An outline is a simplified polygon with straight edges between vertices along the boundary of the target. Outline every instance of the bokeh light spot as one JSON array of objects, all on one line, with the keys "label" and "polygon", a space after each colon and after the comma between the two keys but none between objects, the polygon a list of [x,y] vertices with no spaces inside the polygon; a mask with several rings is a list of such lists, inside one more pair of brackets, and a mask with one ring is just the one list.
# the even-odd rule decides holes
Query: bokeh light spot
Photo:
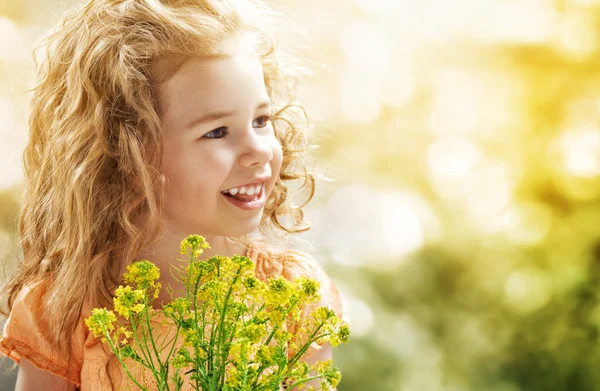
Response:
[{"label": "bokeh light spot", "polygon": [[528,266],[513,272],[506,281],[505,288],[505,299],[510,306],[519,312],[524,313],[532,312],[541,308],[548,303],[552,295],[552,282],[550,277],[542,270],[532,266]]}]

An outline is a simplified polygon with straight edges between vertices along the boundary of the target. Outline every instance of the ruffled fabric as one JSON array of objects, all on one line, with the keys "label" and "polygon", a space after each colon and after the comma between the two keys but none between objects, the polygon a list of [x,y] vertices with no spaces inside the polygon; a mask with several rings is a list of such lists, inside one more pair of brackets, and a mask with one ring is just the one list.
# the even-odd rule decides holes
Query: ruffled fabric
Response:
[{"label": "ruffled fabric", "polygon": [[[72,336],[72,345],[73,349],[71,367],[67,370],[67,362],[57,353],[57,349],[49,342],[48,324],[42,315],[48,281],[44,281],[24,288],[17,297],[0,337],[0,352],[18,363],[24,357],[37,367],[66,379],[80,387],[80,391],[104,391],[113,389],[110,383],[106,365],[114,355],[104,349],[103,344],[85,327],[85,319],[92,314],[89,303],[85,300],[78,325]],[[303,310],[307,311],[322,305],[327,306],[334,310],[338,317],[342,318],[342,306],[337,289],[318,263],[311,256],[295,250],[271,251],[263,245],[253,243],[248,247],[246,255],[255,263],[255,272],[258,278],[266,282],[270,278],[281,276],[291,281],[298,276],[314,278],[320,282],[321,301]],[[126,374],[114,360],[108,370],[118,385],[117,390],[126,380]],[[322,347],[314,343],[303,356],[304,360],[316,353]],[[297,325],[289,322],[287,330],[294,334]],[[150,381],[148,374],[140,374]]]},{"label": "ruffled fabric", "polygon": [[[320,264],[313,258],[307,254],[302,252],[290,249],[282,252],[273,252],[264,247],[259,247],[255,245],[251,245],[248,251],[248,257],[252,259],[255,263],[255,273],[259,279],[266,281],[270,277],[282,276],[290,281],[302,276],[311,278],[317,280],[320,284],[320,292],[321,300],[303,307],[302,316],[299,323],[293,322],[288,322],[288,331],[295,335],[298,325],[306,321],[308,314],[318,307],[325,306],[331,308],[341,320],[343,316],[343,310],[340,295],[335,285],[327,275]],[[305,360],[313,355],[322,348],[323,344],[312,343],[303,356]],[[295,353],[291,348],[287,353],[291,358]],[[301,345],[308,340],[306,338],[300,338]]]},{"label": "ruffled fabric", "polygon": [[55,374],[79,386],[81,385],[80,375],[83,364],[84,341],[86,337],[86,328],[81,320],[72,336],[72,346],[73,350],[71,363],[70,367],[65,359],[58,354],[51,343],[48,331],[50,329],[47,321],[43,315],[43,307],[49,280],[44,280],[24,287],[16,298],[11,312],[3,328],[3,334],[0,338],[0,352],[20,364],[21,358],[25,358],[38,368]]}]

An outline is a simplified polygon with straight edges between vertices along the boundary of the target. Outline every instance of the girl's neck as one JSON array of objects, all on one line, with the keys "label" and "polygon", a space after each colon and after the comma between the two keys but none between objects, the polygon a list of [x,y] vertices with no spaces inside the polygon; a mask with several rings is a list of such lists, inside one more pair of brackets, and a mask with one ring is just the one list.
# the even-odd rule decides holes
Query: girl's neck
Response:
[{"label": "girl's neck", "polygon": [[[168,295],[166,287],[170,286],[173,290],[180,290],[185,288],[182,283],[176,280],[171,274],[171,265],[181,268],[186,266],[189,259],[179,253],[179,248],[180,242],[185,239],[185,235],[180,235],[174,232],[167,231],[162,237],[142,249],[135,260],[147,259],[156,265],[161,270],[159,280],[162,284],[163,288],[160,296],[155,304],[161,303],[161,299],[168,299]],[[230,257],[236,254],[245,256],[247,252],[247,246],[241,243],[235,242],[223,236],[205,236],[203,235],[210,246],[198,258],[204,260],[216,255],[226,256]]]},{"label": "girl's neck", "polygon": [[[181,241],[187,236],[170,231],[167,231],[156,241],[146,246],[139,252],[138,257],[134,260],[146,259],[158,266],[161,270],[167,271],[170,264],[179,265],[182,263],[177,260],[186,259],[179,251]],[[211,247],[204,250],[199,259],[204,260],[216,255],[221,255],[230,257],[235,254],[246,255],[247,250],[247,246],[241,243],[236,242],[224,236],[214,236],[202,235]]]}]

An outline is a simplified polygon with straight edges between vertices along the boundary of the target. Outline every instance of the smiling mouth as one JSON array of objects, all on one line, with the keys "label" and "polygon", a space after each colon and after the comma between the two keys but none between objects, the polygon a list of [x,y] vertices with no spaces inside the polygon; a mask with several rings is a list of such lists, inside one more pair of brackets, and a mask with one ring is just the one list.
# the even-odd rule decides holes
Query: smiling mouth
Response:
[{"label": "smiling mouth", "polygon": [[[264,192],[264,186],[257,195],[250,196],[246,195],[240,195],[238,194],[234,196],[230,194],[226,193],[220,193],[227,198],[227,201],[240,208],[246,210],[254,210],[262,208],[264,206],[266,199]],[[239,198],[243,196],[245,198]]]},{"label": "smiling mouth", "polygon": [[242,202],[249,202],[258,199],[264,188],[264,182],[259,185],[255,186],[242,186],[238,188],[232,188],[228,190],[220,192],[226,196],[238,200]]},{"label": "smiling mouth", "polygon": [[252,196],[236,194],[235,196],[230,194],[231,193],[221,193],[225,196],[242,202],[250,202],[256,200],[261,196],[262,190],[261,188],[261,192],[257,194]]}]

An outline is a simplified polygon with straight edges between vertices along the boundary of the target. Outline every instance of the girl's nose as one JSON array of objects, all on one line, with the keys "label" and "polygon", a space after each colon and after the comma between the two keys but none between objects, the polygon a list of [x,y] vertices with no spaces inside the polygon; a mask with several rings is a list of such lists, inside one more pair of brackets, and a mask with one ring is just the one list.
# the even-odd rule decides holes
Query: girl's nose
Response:
[{"label": "girl's nose", "polygon": [[256,164],[261,165],[267,164],[273,157],[273,151],[272,146],[275,141],[272,134],[258,134],[256,128],[255,130],[251,125],[243,141],[242,150],[240,156],[240,166],[249,167]]}]

